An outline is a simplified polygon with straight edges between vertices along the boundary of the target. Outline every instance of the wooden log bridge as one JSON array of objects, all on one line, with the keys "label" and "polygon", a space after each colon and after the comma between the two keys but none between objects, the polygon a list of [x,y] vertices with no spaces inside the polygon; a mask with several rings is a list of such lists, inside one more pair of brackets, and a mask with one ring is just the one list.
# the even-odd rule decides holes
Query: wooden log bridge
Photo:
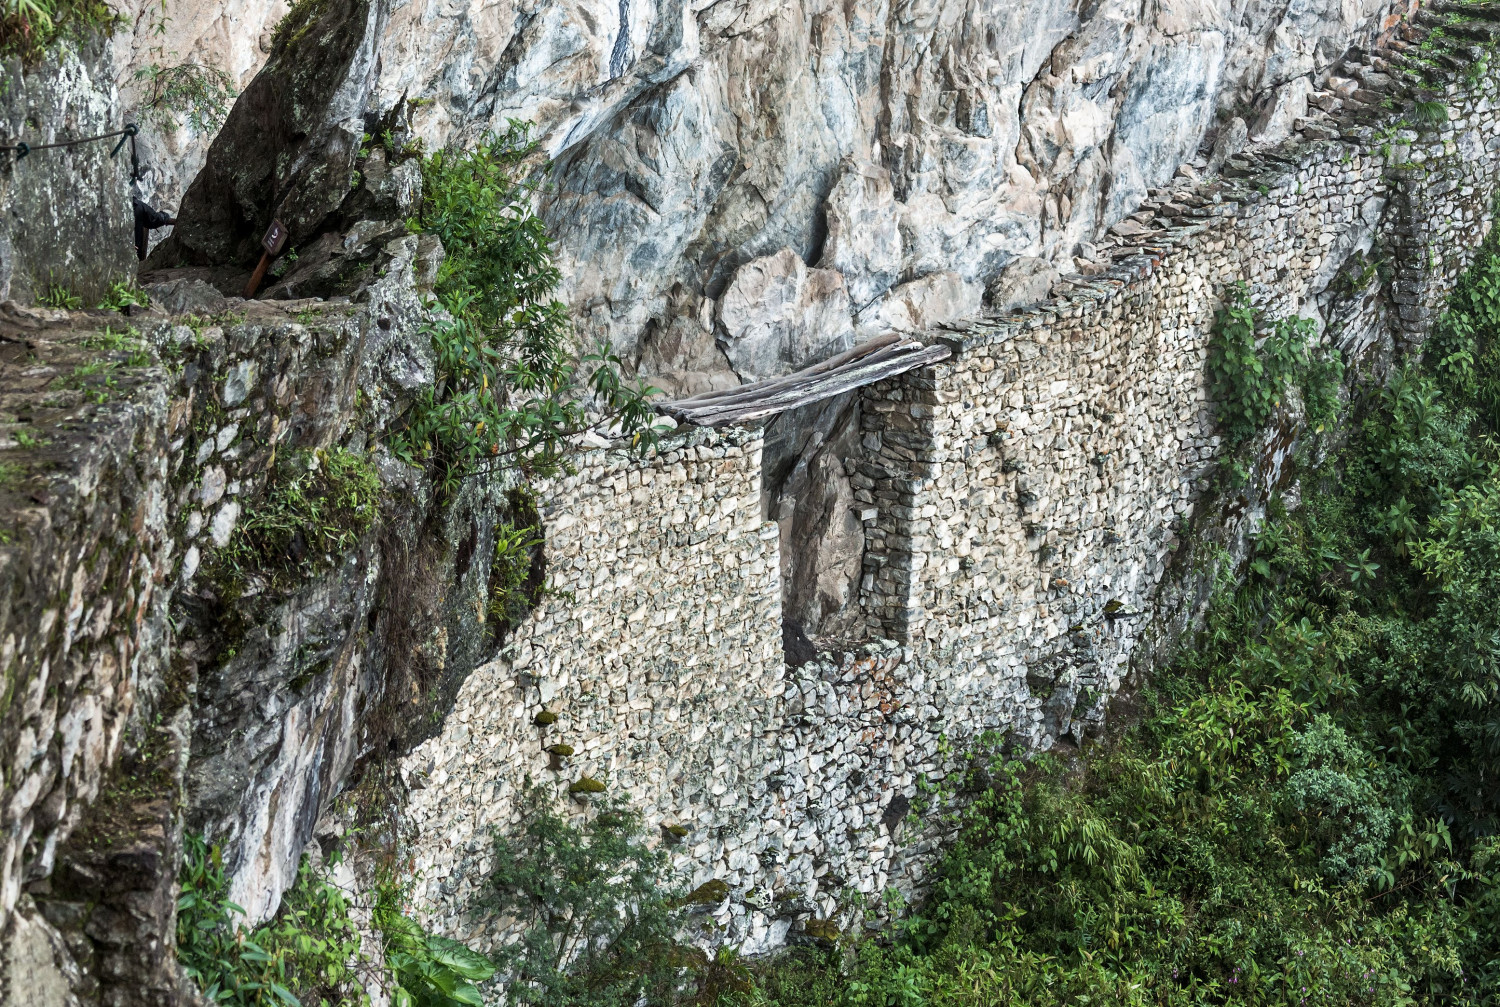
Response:
[{"label": "wooden log bridge", "polygon": [[712,427],[754,422],[949,358],[953,349],[942,343],[928,343],[902,334],[887,334],[865,342],[830,359],[785,376],[772,378],[731,389],[702,393],[688,398],[656,404],[657,411],[683,423]]}]

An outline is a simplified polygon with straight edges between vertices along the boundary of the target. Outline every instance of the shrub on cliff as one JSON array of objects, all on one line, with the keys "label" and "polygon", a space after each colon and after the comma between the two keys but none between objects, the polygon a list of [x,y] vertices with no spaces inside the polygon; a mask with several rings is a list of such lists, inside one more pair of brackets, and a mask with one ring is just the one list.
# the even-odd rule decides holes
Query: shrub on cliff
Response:
[{"label": "shrub on cliff", "polygon": [[324,451],[298,451],[283,459],[273,472],[263,498],[237,523],[226,544],[214,557],[216,580],[233,595],[250,577],[259,578],[274,590],[290,589],[353,548],[371,526],[378,510],[380,482],[369,456],[337,447]]},{"label": "shrub on cliff", "polygon": [[228,885],[217,846],[209,847],[199,835],[186,836],[177,923],[177,957],[208,1003],[250,1007],[323,1007],[367,1002],[356,969],[364,962],[358,930],[350,918],[351,898],[304,859],[293,887],[286,893],[276,918],[253,929],[238,921],[244,910],[227,899]]},{"label": "shrub on cliff", "polygon": [[1337,407],[1337,387],[1343,371],[1338,356],[1310,345],[1317,329],[1309,318],[1285,318],[1267,326],[1251,305],[1248,287],[1242,282],[1225,289],[1225,302],[1214,320],[1207,365],[1211,393],[1216,404],[1216,418],[1231,449],[1243,444],[1262,431],[1293,386],[1301,392],[1309,426],[1319,430],[1334,417]]},{"label": "shrub on cliff", "polygon": [[0,56],[20,55],[28,59],[35,58],[48,46],[60,38],[84,35],[94,30],[111,28],[120,17],[104,0],[0,0]]},{"label": "shrub on cliff", "polygon": [[524,123],[512,122],[508,130],[465,152],[438,151],[423,160],[423,201],[414,228],[437,235],[447,252],[434,289],[450,319],[432,326],[432,339],[437,365],[435,383],[421,394],[405,418],[406,428],[391,442],[396,453],[410,462],[433,462],[446,487],[472,473],[502,465],[545,474],[558,470],[572,437],[594,427],[617,429],[643,447],[655,441],[649,386],[628,384],[619,376],[620,360],[607,350],[577,354],[565,305],[553,297],[560,280],[545,225],[531,208],[536,186],[526,173],[537,147]]},{"label": "shrub on cliff", "polygon": [[622,796],[597,797],[583,825],[574,824],[556,810],[552,789],[528,781],[520,796],[521,823],[515,835],[495,834],[489,904],[521,926],[520,940],[503,948],[497,956],[509,1003],[558,1007],[632,1007],[640,1003],[671,1003],[684,970],[700,958],[676,943],[680,915],[668,871],[669,857],[665,850],[645,843],[641,816]]},{"label": "shrub on cliff", "polygon": [[[337,886],[326,872],[304,857],[294,886],[284,895],[276,917],[252,929],[242,922],[243,909],[228,900],[228,884],[217,846],[210,847],[199,835],[186,837],[176,938],[178,959],[208,1003],[252,1007],[354,1007],[371,1003],[367,990],[381,990],[393,1007],[482,1007],[484,1001],[475,983],[488,979],[496,969],[487,959],[453,940],[429,933],[403,911],[404,893],[387,880],[376,885],[374,901],[360,906],[358,896]],[[383,946],[378,961],[365,951],[352,911],[362,908]]]}]

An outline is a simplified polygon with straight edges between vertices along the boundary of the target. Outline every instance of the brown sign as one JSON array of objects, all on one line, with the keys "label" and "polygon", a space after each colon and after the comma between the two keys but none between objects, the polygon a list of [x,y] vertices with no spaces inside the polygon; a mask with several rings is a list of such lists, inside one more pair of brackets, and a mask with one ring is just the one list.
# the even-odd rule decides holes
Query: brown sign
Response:
[{"label": "brown sign", "polygon": [[273,220],[261,242],[263,249],[267,255],[274,257],[278,255],[284,246],[288,236],[287,227],[278,220]]}]

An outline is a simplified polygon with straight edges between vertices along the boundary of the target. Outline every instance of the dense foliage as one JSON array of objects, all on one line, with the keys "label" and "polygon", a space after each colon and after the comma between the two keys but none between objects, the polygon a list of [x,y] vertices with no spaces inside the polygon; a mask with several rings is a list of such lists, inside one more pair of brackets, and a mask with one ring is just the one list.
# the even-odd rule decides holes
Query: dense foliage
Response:
[{"label": "dense foliage", "polygon": [[33,60],[51,43],[65,37],[82,37],[94,31],[111,29],[120,17],[105,0],[0,0],[0,56],[18,55]]},{"label": "dense foliage", "polygon": [[1240,446],[1262,431],[1287,392],[1295,388],[1302,396],[1309,425],[1318,430],[1333,419],[1338,405],[1337,389],[1342,376],[1342,365],[1336,355],[1310,345],[1317,326],[1308,318],[1279,319],[1264,332],[1261,318],[1251,305],[1248,287],[1240,282],[1226,290],[1225,303],[1216,316],[1206,365],[1220,428],[1231,447]]},{"label": "dense foliage", "polygon": [[589,798],[596,802],[581,826],[558,812],[551,788],[528,781],[520,797],[522,825],[514,835],[496,834],[490,887],[492,906],[520,924],[521,939],[503,949],[498,958],[509,1003],[558,1007],[631,1007],[643,1001],[660,1003],[674,999],[689,959],[676,942],[679,919],[674,892],[665,882],[669,857],[663,848],[645,843],[641,815],[621,796]]},{"label": "dense foliage", "polygon": [[[982,748],[956,785],[976,795],[958,816],[959,839],[940,866],[933,895],[889,940],[785,959],[761,978],[756,998],[783,1005],[1065,1003],[1172,1004],[1492,1004],[1500,996],[1500,577],[1500,257],[1489,247],[1456,292],[1421,365],[1407,365],[1360,404],[1349,444],[1320,470],[1304,473],[1303,504],[1292,513],[1277,505],[1258,539],[1246,582],[1222,585],[1199,645],[1142,692],[1140,721],[1118,741],[1096,747],[1068,765],[1050,758],[1023,764]],[[1241,318],[1240,353],[1249,348],[1253,319]]]},{"label": "dense foliage", "polygon": [[[228,885],[217,846],[209,847],[200,836],[187,836],[178,907],[177,956],[209,1003],[249,1007],[340,1007],[370,1003],[369,990],[381,990],[394,1007],[482,1007],[483,1001],[476,985],[495,973],[492,963],[457,942],[429,933],[403,912],[403,892],[387,879],[376,885],[372,904],[365,905],[330,879],[328,872],[304,858],[296,882],[284,896],[275,918],[255,928],[244,926],[242,908],[228,900]],[[353,914],[361,909],[381,944],[380,965],[367,951]]]},{"label": "dense foliage", "polygon": [[349,917],[349,896],[304,860],[294,887],[285,894],[277,918],[251,930],[238,921],[244,910],[227,899],[228,885],[217,846],[209,847],[200,836],[189,835],[186,844],[177,919],[177,958],[194,981],[208,1002],[246,1007],[310,1007],[363,1002],[355,970],[360,960],[360,937]]},{"label": "dense foliage", "polygon": [[461,943],[428,932],[403,911],[404,892],[388,881],[378,887],[372,915],[373,923],[381,935],[389,980],[381,984],[390,991],[392,1007],[480,1007],[484,1002],[476,983],[489,979],[495,972],[494,964]]},{"label": "dense foliage", "polygon": [[424,201],[413,227],[438,236],[447,252],[434,289],[450,318],[431,329],[438,373],[407,415],[407,426],[392,446],[406,460],[432,462],[448,487],[469,474],[502,464],[546,474],[560,467],[571,437],[595,427],[617,429],[643,447],[654,442],[653,412],[647,400],[653,389],[621,380],[618,359],[608,351],[577,354],[565,305],[552,297],[560,281],[544,222],[532,210],[533,185],[525,168],[537,149],[526,125],[513,121],[507,131],[463,152],[439,151],[422,160]]}]

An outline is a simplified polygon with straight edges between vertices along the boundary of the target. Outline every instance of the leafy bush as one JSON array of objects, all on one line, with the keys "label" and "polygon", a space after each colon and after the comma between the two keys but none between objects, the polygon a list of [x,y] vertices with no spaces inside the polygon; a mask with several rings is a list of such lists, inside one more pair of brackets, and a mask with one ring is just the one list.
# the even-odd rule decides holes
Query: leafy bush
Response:
[{"label": "leafy bush", "polygon": [[145,83],[146,95],[143,106],[146,117],[159,127],[175,130],[183,121],[196,133],[215,132],[226,118],[236,96],[232,78],[220,68],[189,62],[170,66],[154,63],[136,70],[136,79]]},{"label": "leafy bush", "polygon": [[1226,289],[1225,303],[1215,317],[1207,367],[1218,420],[1231,447],[1241,445],[1263,430],[1292,384],[1301,388],[1310,426],[1319,430],[1334,418],[1338,407],[1337,392],[1342,376],[1342,365],[1335,354],[1311,351],[1308,341],[1317,334],[1315,324],[1308,318],[1279,319],[1263,337],[1258,333],[1262,323],[1250,302],[1249,288],[1241,282]]},{"label": "leafy bush", "polygon": [[178,912],[177,956],[208,1002],[248,1007],[342,1007],[370,1003],[365,984],[384,990],[394,1007],[482,1007],[484,1002],[475,984],[493,976],[494,965],[457,942],[429,933],[401,911],[402,892],[388,881],[377,885],[374,903],[363,907],[382,941],[384,969],[375,967],[363,951],[359,931],[350,916],[357,902],[304,859],[295,884],[284,896],[276,917],[251,931],[236,920],[244,911],[227,899],[228,886],[217,846],[210,848],[200,836],[187,836]]},{"label": "leafy bush", "polygon": [[695,962],[690,952],[677,946],[678,912],[673,890],[665,881],[669,859],[664,849],[645,844],[641,816],[621,797],[598,798],[586,823],[578,827],[556,811],[552,789],[527,781],[519,799],[523,818],[517,836],[495,834],[489,902],[494,908],[516,920],[523,929],[519,940],[501,950],[497,957],[509,1003],[561,1007],[632,1007],[639,1003],[672,1002],[684,969]]},{"label": "leafy bush", "polygon": [[[451,319],[432,326],[437,376],[406,415],[406,428],[392,443],[396,453],[410,462],[433,462],[446,488],[484,468],[510,463],[524,472],[548,473],[559,469],[571,437],[596,426],[617,427],[644,449],[655,441],[649,386],[626,384],[619,376],[620,360],[607,351],[576,356],[565,305],[552,298],[560,280],[544,224],[530,207],[535,186],[523,176],[536,147],[525,124],[512,122],[507,132],[485,140],[470,152],[438,151],[422,161],[424,201],[413,227],[440,237],[447,254],[434,289]],[[592,414],[583,394],[592,396]]]},{"label": "leafy bush", "polygon": [[200,836],[187,836],[177,920],[177,956],[209,1003],[290,1007],[326,1007],[369,1002],[359,984],[354,967],[360,962],[360,936],[349,916],[350,900],[304,858],[294,887],[285,894],[277,918],[251,931],[236,921],[245,911],[227,899],[228,886],[217,845],[210,849]]},{"label": "leafy bush", "polygon": [[110,30],[120,17],[109,4],[100,0],[0,0],[0,56],[20,55],[28,59],[36,58],[48,45],[61,38],[81,35],[97,29]]},{"label": "leafy bush", "polygon": [[402,911],[403,892],[388,881],[378,887],[372,918],[384,941],[385,961],[391,973],[390,993],[393,1007],[482,1007],[484,1000],[476,984],[490,978],[496,969],[489,960],[456,941],[429,933]]},{"label": "leafy bush", "polygon": [[1281,787],[1284,805],[1292,820],[1292,833],[1324,854],[1320,862],[1326,877],[1334,883],[1371,878],[1378,869],[1404,805],[1399,780],[1387,780],[1392,768],[1364,749],[1326,714],[1320,714],[1296,737],[1293,764],[1296,768]]},{"label": "leafy bush", "polygon": [[543,589],[538,562],[540,548],[543,544],[541,521],[533,499],[523,488],[509,493],[509,518],[496,524],[495,544],[490,573],[488,616],[503,628],[517,625],[537,601]]}]

